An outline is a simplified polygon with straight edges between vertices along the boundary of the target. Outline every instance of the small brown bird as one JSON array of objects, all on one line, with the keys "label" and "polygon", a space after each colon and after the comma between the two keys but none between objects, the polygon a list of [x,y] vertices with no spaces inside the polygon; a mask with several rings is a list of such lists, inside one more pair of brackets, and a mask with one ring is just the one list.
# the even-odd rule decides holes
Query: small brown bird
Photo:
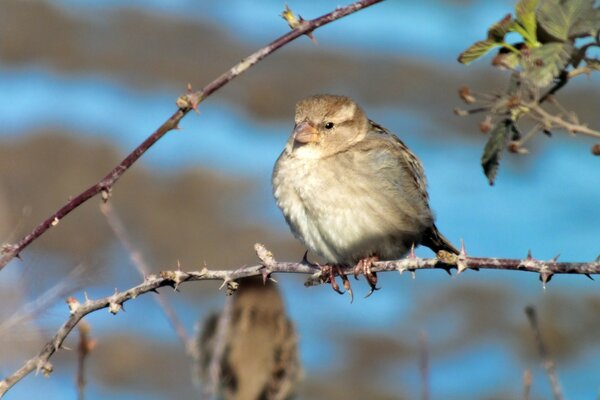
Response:
[{"label": "small brown bird", "polygon": [[418,158],[391,132],[369,119],[358,105],[349,97],[330,95],[316,95],[299,101],[296,106],[294,131],[275,165],[272,178],[274,197],[294,235],[312,251],[324,258],[330,264],[323,269],[335,290],[340,292],[335,281],[335,268],[349,290],[349,283],[340,270],[339,265],[355,266],[355,276],[362,271],[371,287],[370,295],[376,288],[376,275],[369,270],[375,260],[387,260],[401,258],[414,246],[422,244],[436,252],[443,250],[454,253],[459,253],[437,229],[428,201],[424,171]]},{"label": "small brown bird", "polygon": [[293,324],[287,316],[283,300],[276,285],[267,280],[264,284],[262,277],[241,278],[239,289],[228,299],[228,303],[221,314],[213,314],[204,323],[198,338],[199,359],[197,372],[205,390],[206,397],[227,400],[284,400],[293,398],[302,373],[298,351],[298,338]]}]

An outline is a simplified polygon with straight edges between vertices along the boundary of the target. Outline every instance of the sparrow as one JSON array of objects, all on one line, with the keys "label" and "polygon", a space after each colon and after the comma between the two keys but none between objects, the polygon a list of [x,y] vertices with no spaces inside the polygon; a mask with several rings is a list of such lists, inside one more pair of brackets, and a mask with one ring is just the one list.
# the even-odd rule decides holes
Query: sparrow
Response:
[{"label": "sparrow", "polygon": [[341,293],[335,281],[335,272],[341,277],[347,290],[351,290],[346,277],[341,272],[340,266],[355,266],[353,275],[364,274],[371,288],[369,295],[376,289],[377,275],[369,270],[376,260],[389,260],[401,258],[417,245],[424,245],[436,252],[443,250],[457,254],[457,250],[437,229],[429,202],[425,174],[420,161],[395,134],[368,118],[360,106],[349,97],[333,95],[315,95],[298,101],[295,111],[295,126],[284,149],[275,164],[272,176],[273,194],[293,234],[311,251],[322,257],[327,263],[322,270],[334,289]]},{"label": "sparrow", "polygon": [[210,315],[203,324],[197,338],[197,376],[202,384],[207,398],[217,398],[225,400],[283,400],[293,398],[303,373],[298,352],[298,339],[294,325],[287,315],[282,297],[275,284],[269,281],[263,282],[263,277],[253,277],[239,280],[239,288],[228,299],[225,307],[221,312]]}]

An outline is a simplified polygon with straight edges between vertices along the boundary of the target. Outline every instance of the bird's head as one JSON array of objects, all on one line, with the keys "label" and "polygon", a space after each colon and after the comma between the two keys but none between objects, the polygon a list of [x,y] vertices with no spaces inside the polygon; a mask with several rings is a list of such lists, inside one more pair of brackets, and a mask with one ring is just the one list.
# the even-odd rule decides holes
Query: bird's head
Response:
[{"label": "bird's head", "polygon": [[364,138],[368,130],[368,120],[362,109],[351,99],[345,96],[327,95],[315,95],[299,101],[296,106],[294,130],[289,140],[287,148],[288,152],[293,152],[296,156],[306,158],[320,158],[340,152],[346,149]]}]

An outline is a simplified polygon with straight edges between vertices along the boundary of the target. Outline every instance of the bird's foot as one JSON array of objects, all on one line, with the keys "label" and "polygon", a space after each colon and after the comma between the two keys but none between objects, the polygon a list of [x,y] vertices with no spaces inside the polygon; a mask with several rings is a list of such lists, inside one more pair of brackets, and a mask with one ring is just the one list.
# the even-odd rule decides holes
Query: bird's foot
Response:
[{"label": "bird's foot", "polygon": [[354,275],[355,279],[358,279],[358,276],[362,273],[370,287],[370,292],[364,297],[366,298],[370,296],[373,292],[380,289],[376,286],[377,282],[377,276],[375,272],[371,271],[371,267],[373,263],[380,259],[376,256],[370,256],[359,260],[354,269]]},{"label": "bird's foot", "polygon": [[350,296],[350,300],[352,304],[353,298],[353,293],[351,285],[349,280],[346,274],[342,270],[340,264],[326,264],[320,266],[321,270],[321,275],[324,282],[329,282],[333,290],[339,294],[343,294],[346,293],[341,290],[335,278],[337,274],[342,280],[343,286]]}]

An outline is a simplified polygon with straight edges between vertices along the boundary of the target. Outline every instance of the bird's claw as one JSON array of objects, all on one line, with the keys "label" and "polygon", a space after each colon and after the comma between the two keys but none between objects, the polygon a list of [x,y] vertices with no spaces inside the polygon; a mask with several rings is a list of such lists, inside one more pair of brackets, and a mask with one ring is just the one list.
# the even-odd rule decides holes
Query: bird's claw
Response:
[{"label": "bird's claw", "polygon": [[378,256],[370,256],[359,260],[355,267],[353,272],[355,279],[358,279],[358,276],[362,273],[370,287],[370,292],[364,297],[366,298],[370,296],[373,292],[381,289],[377,287],[377,277],[376,273],[371,270],[371,267],[374,262],[378,261]]},{"label": "bird's claw", "polygon": [[343,284],[346,291],[350,296],[350,301],[352,304],[353,298],[353,293],[350,282],[346,274],[341,269],[340,265],[337,264],[333,265],[328,264],[320,266],[321,270],[322,277],[324,282],[329,282],[332,288],[336,293],[340,294],[344,294],[345,292],[341,290],[335,278],[337,274],[342,280]]}]

